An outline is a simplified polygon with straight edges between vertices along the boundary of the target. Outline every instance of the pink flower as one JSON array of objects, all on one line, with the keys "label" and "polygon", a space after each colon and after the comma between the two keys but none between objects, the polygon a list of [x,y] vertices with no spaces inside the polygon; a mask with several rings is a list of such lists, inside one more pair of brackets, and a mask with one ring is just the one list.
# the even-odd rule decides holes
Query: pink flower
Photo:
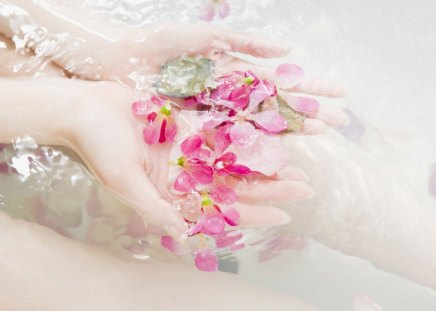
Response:
[{"label": "pink flower", "polygon": [[277,84],[280,88],[287,89],[291,88],[299,84],[303,81],[304,76],[304,72],[302,68],[294,64],[286,63],[280,65],[276,68],[276,72],[275,72],[277,80]]},{"label": "pink flower", "polygon": [[211,21],[218,12],[219,18],[223,18],[227,17],[230,13],[230,9],[228,4],[226,0],[206,0],[201,6],[199,12],[199,18],[202,20],[207,21]]},{"label": "pink flower", "polygon": [[180,192],[187,193],[197,188],[198,185],[204,185],[212,183],[213,179],[213,168],[207,164],[207,160],[211,155],[210,151],[202,148],[203,138],[199,135],[194,135],[184,139],[181,145],[182,156],[177,159],[177,164],[182,170],[178,175],[174,183],[174,189]]},{"label": "pink flower", "polygon": [[210,98],[214,100],[218,105],[224,105],[232,109],[242,109],[246,108],[249,103],[251,94],[252,92],[260,82],[259,78],[250,71],[244,72],[236,71],[231,74],[223,77],[218,80],[218,86],[211,94]]},{"label": "pink flower", "polygon": [[231,142],[241,147],[250,147],[256,140],[260,130],[268,134],[277,134],[287,129],[288,125],[287,121],[275,110],[269,110],[259,111],[259,105],[268,98],[277,95],[277,91],[274,85],[266,80],[260,80],[251,71],[244,72],[237,71],[220,79],[218,87],[211,93],[210,98],[204,96],[196,98],[203,104],[208,105],[212,103],[216,108],[213,114],[203,115],[200,119],[205,130],[226,123],[231,125],[228,129]]},{"label": "pink flower", "polygon": [[208,195],[204,195],[202,210],[202,214],[200,218],[192,227],[188,235],[194,235],[199,233],[203,233],[207,235],[215,235],[223,233],[225,228],[226,224],[230,226],[236,226],[239,222],[240,215],[234,208],[229,206],[220,208],[218,205],[214,204],[210,197]]},{"label": "pink flower", "polygon": [[213,272],[218,270],[219,261],[217,255],[212,250],[208,249],[200,249],[195,252],[195,264],[198,269],[202,271],[209,272]]},{"label": "pink flower", "polygon": [[164,100],[156,96],[152,96],[148,101],[137,101],[132,104],[132,112],[135,116],[144,121],[145,125],[143,132],[145,142],[150,145],[152,144],[163,143],[167,141],[173,142],[177,133],[177,125],[172,114],[172,107],[173,103],[169,100]]}]

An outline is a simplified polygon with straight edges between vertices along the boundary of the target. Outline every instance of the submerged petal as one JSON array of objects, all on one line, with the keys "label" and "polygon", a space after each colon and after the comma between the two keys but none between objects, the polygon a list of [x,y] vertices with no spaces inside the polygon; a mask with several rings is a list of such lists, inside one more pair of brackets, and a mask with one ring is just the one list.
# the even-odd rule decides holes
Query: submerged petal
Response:
[{"label": "submerged petal", "polygon": [[149,145],[158,143],[159,141],[161,130],[161,123],[159,122],[153,122],[153,123],[145,127],[143,131],[143,136],[146,143],[149,144]]},{"label": "submerged petal", "polygon": [[236,145],[243,148],[252,146],[256,141],[259,134],[255,127],[251,123],[242,121],[237,121],[231,128],[229,132],[230,138],[232,142]]},{"label": "submerged petal", "polygon": [[226,0],[222,0],[218,7],[219,13],[220,18],[224,18],[228,16],[230,13],[230,8],[228,2]]},{"label": "submerged petal", "polygon": [[214,206],[212,207],[206,207],[204,211],[203,220],[203,226],[207,234],[218,234],[223,232],[225,227],[225,220],[219,209],[218,209]]},{"label": "submerged petal", "polygon": [[181,144],[181,149],[183,153],[183,154],[188,156],[193,154],[194,153],[199,149],[200,149],[203,142],[203,140],[201,136],[199,135],[192,135],[194,136],[187,137]]},{"label": "submerged petal", "polygon": [[228,147],[231,143],[231,139],[229,134],[229,130],[232,126],[233,125],[229,124],[219,128],[215,134],[214,139],[214,148],[216,152],[220,154],[224,152]]},{"label": "submerged petal", "polygon": [[281,88],[291,88],[301,83],[304,77],[304,72],[302,68],[297,65],[288,63],[284,63],[286,64],[279,65],[276,69],[276,75],[277,79],[276,84]]},{"label": "submerged petal", "polygon": [[197,183],[202,184],[210,184],[213,180],[213,171],[212,167],[202,164],[190,164],[189,167],[189,172],[191,176]]},{"label": "submerged petal", "polygon": [[195,252],[195,264],[198,269],[202,271],[209,272],[213,272],[218,270],[218,265],[219,261],[217,255],[212,250],[208,249],[203,249]]},{"label": "submerged petal", "polygon": [[235,230],[233,231],[224,232],[215,236],[214,236],[217,248],[222,248],[232,246],[241,239],[242,239],[243,235],[240,231]]},{"label": "submerged petal", "polygon": [[196,188],[196,183],[194,179],[192,178],[190,174],[185,171],[182,171],[177,177],[175,181],[173,186],[175,190],[180,192],[187,193],[191,191]]},{"label": "submerged petal", "polygon": [[199,18],[202,20],[207,21],[211,21],[213,18],[215,14],[215,6],[213,2],[208,0],[206,0],[201,6],[199,9]]},{"label": "submerged petal", "polygon": [[237,195],[235,191],[220,181],[215,181],[212,187],[212,189],[210,195],[213,200],[218,203],[223,204],[230,205],[236,202],[237,200]]},{"label": "submerged petal", "polygon": [[251,116],[251,119],[262,129],[268,133],[272,134],[276,134],[282,132],[288,128],[288,122],[276,111],[265,111]]},{"label": "submerged petal", "polygon": [[239,224],[240,216],[239,212],[234,208],[232,207],[223,207],[222,209],[221,207],[221,212],[227,224],[231,226],[236,226]]}]

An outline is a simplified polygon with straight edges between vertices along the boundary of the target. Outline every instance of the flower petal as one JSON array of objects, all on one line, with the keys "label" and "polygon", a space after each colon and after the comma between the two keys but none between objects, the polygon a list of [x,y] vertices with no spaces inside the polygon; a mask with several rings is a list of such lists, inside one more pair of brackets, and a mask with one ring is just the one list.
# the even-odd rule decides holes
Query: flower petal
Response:
[{"label": "flower petal", "polygon": [[191,176],[195,181],[196,182],[200,184],[210,184],[213,180],[213,168],[207,165],[201,164],[190,164],[189,167],[189,172]]},{"label": "flower petal", "polygon": [[221,212],[227,224],[231,226],[236,226],[239,224],[240,216],[239,212],[234,208],[232,207],[223,207],[222,209],[221,207]]},{"label": "flower petal", "polygon": [[235,145],[229,146],[229,151],[233,151],[238,157],[238,163],[248,167],[253,171],[262,173],[267,176],[272,176],[289,163],[289,152],[283,147],[282,138],[278,136],[272,136],[261,133],[255,143],[251,146],[246,148],[242,148]]},{"label": "flower petal", "polygon": [[235,230],[231,230],[233,231],[224,232],[215,236],[214,236],[217,248],[221,248],[228,247],[233,245],[241,239],[242,239],[243,235],[240,231]]},{"label": "flower petal", "polygon": [[230,8],[228,2],[226,0],[222,0],[221,4],[219,4],[219,9],[218,7],[219,13],[220,18],[224,18],[228,16],[230,13]]},{"label": "flower petal", "polygon": [[259,134],[251,123],[242,121],[238,121],[231,127],[229,133],[232,143],[240,147],[244,148],[252,146],[256,141]]},{"label": "flower petal", "polygon": [[237,200],[237,195],[235,191],[220,181],[215,180],[211,190],[210,197],[216,202],[221,204],[230,205],[236,202]]},{"label": "flower petal", "polygon": [[174,142],[178,131],[178,128],[176,123],[173,118],[169,118],[168,117],[165,131],[165,135],[166,141],[170,142]]},{"label": "flower petal", "polygon": [[196,183],[194,179],[192,178],[190,174],[185,171],[182,171],[177,177],[175,181],[173,186],[175,190],[180,192],[187,193],[191,191],[196,188]]},{"label": "flower petal", "polygon": [[225,220],[219,209],[217,209],[214,205],[213,207],[209,207],[205,208],[203,217],[203,221],[202,221],[204,229],[204,232],[208,234],[218,234],[223,232],[225,227]]},{"label": "flower petal", "polygon": [[160,242],[161,246],[173,253],[180,256],[184,255],[189,253],[189,249],[187,243],[181,244],[175,240],[170,236],[162,236]]},{"label": "flower petal", "polygon": [[279,65],[276,69],[276,75],[277,79],[276,84],[281,88],[286,88],[284,89],[292,88],[292,87],[301,83],[304,77],[304,72],[302,68],[297,65],[288,63],[284,63],[286,64]]},{"label": "flower petal", "polygon": [[202,271],[209,272],[213,272],[218,270],[218,266],[219,262],[217,255],[212,250],[208,249],[203,249],[195,252],[195,264],[198,269]]},{"label": "flower petal", "polygon": [[229,172],[234,174],[241,175],[246,175],[251,173],[252,172],[251,169],[246,166],[238,164],[236,165],[234,165],[228,169]]},{"label": "flower petal", "polygon": [[251,118],[258,126],[266,132],[272,134],[276,134],[282,132],[288,128],[288,124],[286,120],[276,111],[269,110],[271,111],[264,111],[257,114],[252,115]]},{"label": "flower petal", "polygon": [[132,110],[133,115],[138,116],[143,116],[147,115],[150,111],[149,112],[149,107],[145,101],[137,101],[133,103],[131,108]]},{"label": "flower petal", "polygon": [[161,129],[161,122],[154,122],[144,128],[143,132],[143,136],[146,143],[150,145],[155,144],[157,144],[159,141]]},{"label": "flower petal", "polygon": [[232,124],[228,124],[219,128],[216,132],[214,138],[214,147],[215,151],[219,154],[222,154],[228,147],[231,143],[231,139],[229,133],[229,129],[233,126]]},{"label": "flower petal", "polygon": [[215,14],[215,7],[213,2],[208,0],[206,0],[204,4],[199,8],[199,18],[202,20],[207,21],[211,21],[213,18]]},{"label": "flower petal", "polygon": [[270,82],[266,80],[262,80],[257,84],[255,88],[252,92],[250,96],[250,103],[248,109],[247,107],[247,112],[249,113],[253,112],[257,109],[258,105],[269,97],[271,97],[277,95],[277,91],[275,85]]},{"label": "flower petal", "polygon": [[191,155],[199,149],[200,149],[203,142],[202,136],[198,135],[195,135],[185,138],[181,144],[181,149],[184,155],[190,156]]}]

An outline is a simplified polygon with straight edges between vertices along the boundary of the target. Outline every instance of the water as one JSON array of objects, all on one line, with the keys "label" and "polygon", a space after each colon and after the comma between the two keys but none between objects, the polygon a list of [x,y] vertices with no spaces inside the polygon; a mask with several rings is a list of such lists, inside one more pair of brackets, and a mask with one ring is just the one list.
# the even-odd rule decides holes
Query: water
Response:
[{"label": "water", "polygon": [[[346,88],[347,96],[342,100],[323,99],[324,103],[347,108],[354,120],[353,125],[340,133],[344,138],[331,132],[323,138],[332,143],[319,149],[330,165],[337,159],[351,158],[348,171],[369,169],[378,164],[396,177],[392,182],[406,188],[420,204],[430,208],[436,208],[436,202],[428,192],[431,167],[436,162],[435,115],[436,49],[436,3],[430,0],[408,1],[368,1],[364,2],[331,0],[285,1],[260,0],[256,1],[230,1],[231,16],[223,20],[215,19],[214,23],[238,30],[250,31],[292,43],[292,51],[287,60],[301,65],[309,76],[318,76],[336,81]],[[386,310],[436,310],[436,296],[433,291],[371,265],[367,261],[335,251],[309,238],[303,238],[292,230],[273,233],[282,239],[275,242],[264,242],[243,252],[227,255],[221,269],[238,273],[244,277],[281,292],[301,298],[326,310],[352,310],[352,296],[357,293],[368,293]],[[30,164],[27,156],[43,153],[45,158],[50,153],[48,148],[36,149],[31,145],[23,149],[17,148],[24,143],[19,141],[14,150],[11,146],[2,151],[1,155],[17,172],[0,175],[1,192],[0,201],[1,207],[15,216],[41,222],[66,235],[133,251],[137,257],[148,257],[156,241],[148,237],[132,237],[125,229],[132,216],[128,210],[96,185],[82,167],[53,147],[48,161],[38,158]],[[67,3],[93,9],[96,13],[142,27],[158,21],[196,22],[198,1],[149,0],[127,1],[77,1]],[[292,211],[299,208],[354,199],[333,191],[346,189],[344,182],[331,189],[324,186],[321,180],[312,180],[321,189],[328,189],[329,195],[290,207]],[[384,200],[384,194],[371,189],[369,197],[361,199],[371,202]],[[107,212],[94,214],[95,218],[90,217],[89,207],[101,204]],[[310,173],[310,162],[296,156],[296,160]],[[344,181],[344,171],[334,172],[332,180]],[[45,206],[46,216],[36,219],[38,207]],[[140,86],[143,75],[134,72],[132,76]],[[273,60],[260,60],[265,64],[273,66],[280,62]],[[362,165],[353,167],[354,160]],[[262,236],[263,231],[252,234]]]}]

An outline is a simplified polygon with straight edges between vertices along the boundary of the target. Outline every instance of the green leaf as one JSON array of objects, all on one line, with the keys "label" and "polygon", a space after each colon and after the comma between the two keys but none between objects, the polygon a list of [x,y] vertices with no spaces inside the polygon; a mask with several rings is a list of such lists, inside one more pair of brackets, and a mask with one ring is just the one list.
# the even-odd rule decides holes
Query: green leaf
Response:
[{"label": "green leaf", "polygon": [[179,58],[168,62],[163,67],[160,79],[155,85],[158,93],[164,95],[181,98],[185,98],[197,95],[203,92],[207,87],[215,66],[214,62],[202,56],[188,57],[190,56],[183,56]]}]

